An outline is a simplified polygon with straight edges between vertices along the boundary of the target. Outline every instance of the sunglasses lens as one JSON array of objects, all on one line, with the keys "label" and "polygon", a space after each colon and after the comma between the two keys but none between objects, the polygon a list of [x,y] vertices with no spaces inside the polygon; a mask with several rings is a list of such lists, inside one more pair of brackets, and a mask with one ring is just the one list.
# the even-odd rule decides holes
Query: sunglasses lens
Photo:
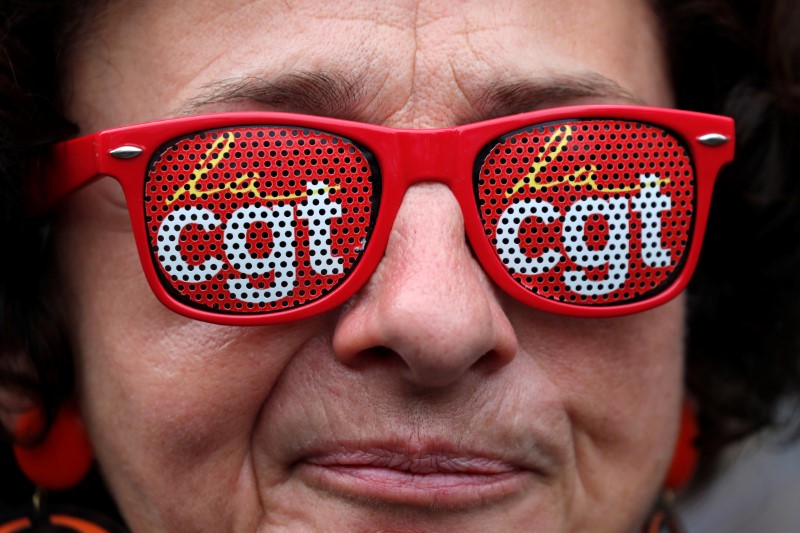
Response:
[{"label": "sunglasses lens", "polygon": [[351,273],[368,244],[380,194],[380,172],[371,154],[350,140],[328,133],[304,128],[280,126],[248,126],[201,132],[172,141],[155,152],[145,182],[145,213],[151,255],[165,288],[179,301],[200,310],[236,314],[264,314],[295,308],[314,301],[335,289]]},{"label": "sunglasses lens", "polygon": [[695,176],[689,152],[680,140],[664,129],[643,123],[621,120],[577,120],[537,125],[509,133],[487,145],[476,161],[474,184],[484,230],[503,265],[517,283],[532,293],[550,300],[588,306],[624,304],[651,297],[671,284],[679,273],[688,251],[695,208]]}]

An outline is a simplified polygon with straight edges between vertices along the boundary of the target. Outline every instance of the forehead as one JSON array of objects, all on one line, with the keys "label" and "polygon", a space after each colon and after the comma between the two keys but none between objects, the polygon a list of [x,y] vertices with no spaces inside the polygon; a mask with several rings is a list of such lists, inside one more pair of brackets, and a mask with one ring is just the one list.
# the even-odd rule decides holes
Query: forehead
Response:
[{"label": "forehead", "polygon": [[[499,111],[485,108],[487,94],[512,100],[498,112],[514,112],[571,102],[582,95],[559,91],[559,80],[575,80],[594,101],[632,99],[653,105],[670,105],[657,22],[644,0],[609,0],[589,2],[579,0],[469,1],[341,1],[285,0],[243,1],[179,0],[175,1],[109,2],[89,20],[79,44],[73,48],[66,71],[74,91],[70,112],[86,131],[191,112],[268,108],[336,115],[393,126],[432,127],[476,120]],[[288,76],[298,80],[329,79],[334,92],[326,94],[313,84],[278,84],[268,98],[252,98],[259,90],[236,93],[237,83],[260,80],[263,87],[275,87],[276,80],[286,80]],[[296,97],[305,92],[313,97],[303,102]]]}]

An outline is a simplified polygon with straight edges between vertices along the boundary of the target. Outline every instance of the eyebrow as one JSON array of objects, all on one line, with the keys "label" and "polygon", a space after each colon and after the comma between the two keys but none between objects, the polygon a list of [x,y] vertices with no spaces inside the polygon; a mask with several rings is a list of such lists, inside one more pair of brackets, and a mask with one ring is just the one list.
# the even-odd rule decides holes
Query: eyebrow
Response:
[{"label": "eyebrow", "polygon": [[639,105],[645,105],[644,101],[611,79],[593,72],[583,73],[507,81],[502,79],[487,86],[472,103],[483,118],[491,118],[562,105],[575,104],[584,99],[597,99],[618,101]]},{"label": "eyebrow", "polygon": [[221,104],[244,103],[280,109],[282,111],[342,118],[351,118],[357,106],[363,86],[353,79],[339,73],[318,71],[300,71],[281,75],[273,79],[257,76],[250,76],[226,79],[203,86],[197,95],[188,100],[181,108],[178,115],[186,115],[197,114],[207,107]]},{"label": "eyebrow", "polygon": [[[365,121],[359,112],[361,96],[369,93],[361,80],[341,73],[325,71],[299,71],[283,74],[274,78],[253,76],[225,79],[203,86],[195,96],[186,101],[177,114],[182,115],[197,114],[212,106],[237,104],[254,105],[290,112]],[[644,105],[643,101],[611,79],[593,72],[557,76],[495,81],[473,90],[471,95],[467,95],[474,108],[465,123],[573,103],[586,99],[602,99]]]}]

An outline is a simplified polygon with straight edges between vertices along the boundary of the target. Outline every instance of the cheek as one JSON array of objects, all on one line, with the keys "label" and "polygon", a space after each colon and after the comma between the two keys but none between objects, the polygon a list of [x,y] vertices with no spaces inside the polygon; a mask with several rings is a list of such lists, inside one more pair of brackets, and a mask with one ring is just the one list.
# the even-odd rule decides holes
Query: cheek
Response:
[{"label": "cheek", "polygon": [[572,427],[576,481],[590,501],[628,501],[633,509],[645,509],[655,496],[671,457],[676,436],[683,393],[684,299],[680,297],[660,307],[634,316],[606,319],[577,319],[543,315],[515,323],[523,350],[534,355],[536,368],[560,392],[560,401]]},{"label": "cheek", "polygon": [[[663,393],[679,394],[683,363],[684,329],[683,297],[648,312],[630,316],[607,319],[577,319],[552,316],[543,318],[525,327],[525,336],[530,339],[538,338],[546,354],[558,354],[551,357],[547,355],[541,358],[541,364],[546,366],[546,371],[561,383],[567,395],[586,402],[606,397],[613,398],[617,404],[612,406],[622,412],[646,408],[636,405],[660,399]],[[600,402],[597,407],[606,406],[611,407],[614,402]]]},{"label": "cheek", "polygon": [[[211,478],[231,490],[247,457],[252,429],[262,406],[292,355],[326,327],[319,320],[279,327],[235,328],[190,321],[165,309],[156,299],[143,276],[132,235],[122,215],[112,217],[88,203],[87,193],[76,198],[65,211],[55,236],[60,276],[76,362],[77,389],[95,450],[114,493],[125,502],[139,494],[167,496],[179,487],[190,492]],[[220,495],[232,493],[221,489]]]}]

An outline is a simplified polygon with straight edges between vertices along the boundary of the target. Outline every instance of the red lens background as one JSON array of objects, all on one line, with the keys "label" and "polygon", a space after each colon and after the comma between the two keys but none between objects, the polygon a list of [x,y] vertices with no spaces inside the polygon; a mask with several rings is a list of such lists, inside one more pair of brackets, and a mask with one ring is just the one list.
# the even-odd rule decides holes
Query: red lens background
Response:
[{"label": "red lens background", "polygon": [[303,128],[280,126],[245,126],[202,132],[169,142],[154,153],[145,182],[145,216],[152,258],[167,290],[178,300],[199,309],[228,313],[266,313],[301,306],[333,290],[352,270],[367,246],[379,199],[380,174],[371,154],[351,141],[329,133]]},{"label": "red lens background", "polygon": [[533,293],[551,300],[586,305],[609,305],[638,301],[669,285],[679,273],[688,251],[695,208],[695,175],[688,150],[676,137],[664,129],[639,122],[610,120],[578,120],[544,124],[512,132],[486,145],[476,161],[474,183],[484,229],[496,252],[515,281]]}]

